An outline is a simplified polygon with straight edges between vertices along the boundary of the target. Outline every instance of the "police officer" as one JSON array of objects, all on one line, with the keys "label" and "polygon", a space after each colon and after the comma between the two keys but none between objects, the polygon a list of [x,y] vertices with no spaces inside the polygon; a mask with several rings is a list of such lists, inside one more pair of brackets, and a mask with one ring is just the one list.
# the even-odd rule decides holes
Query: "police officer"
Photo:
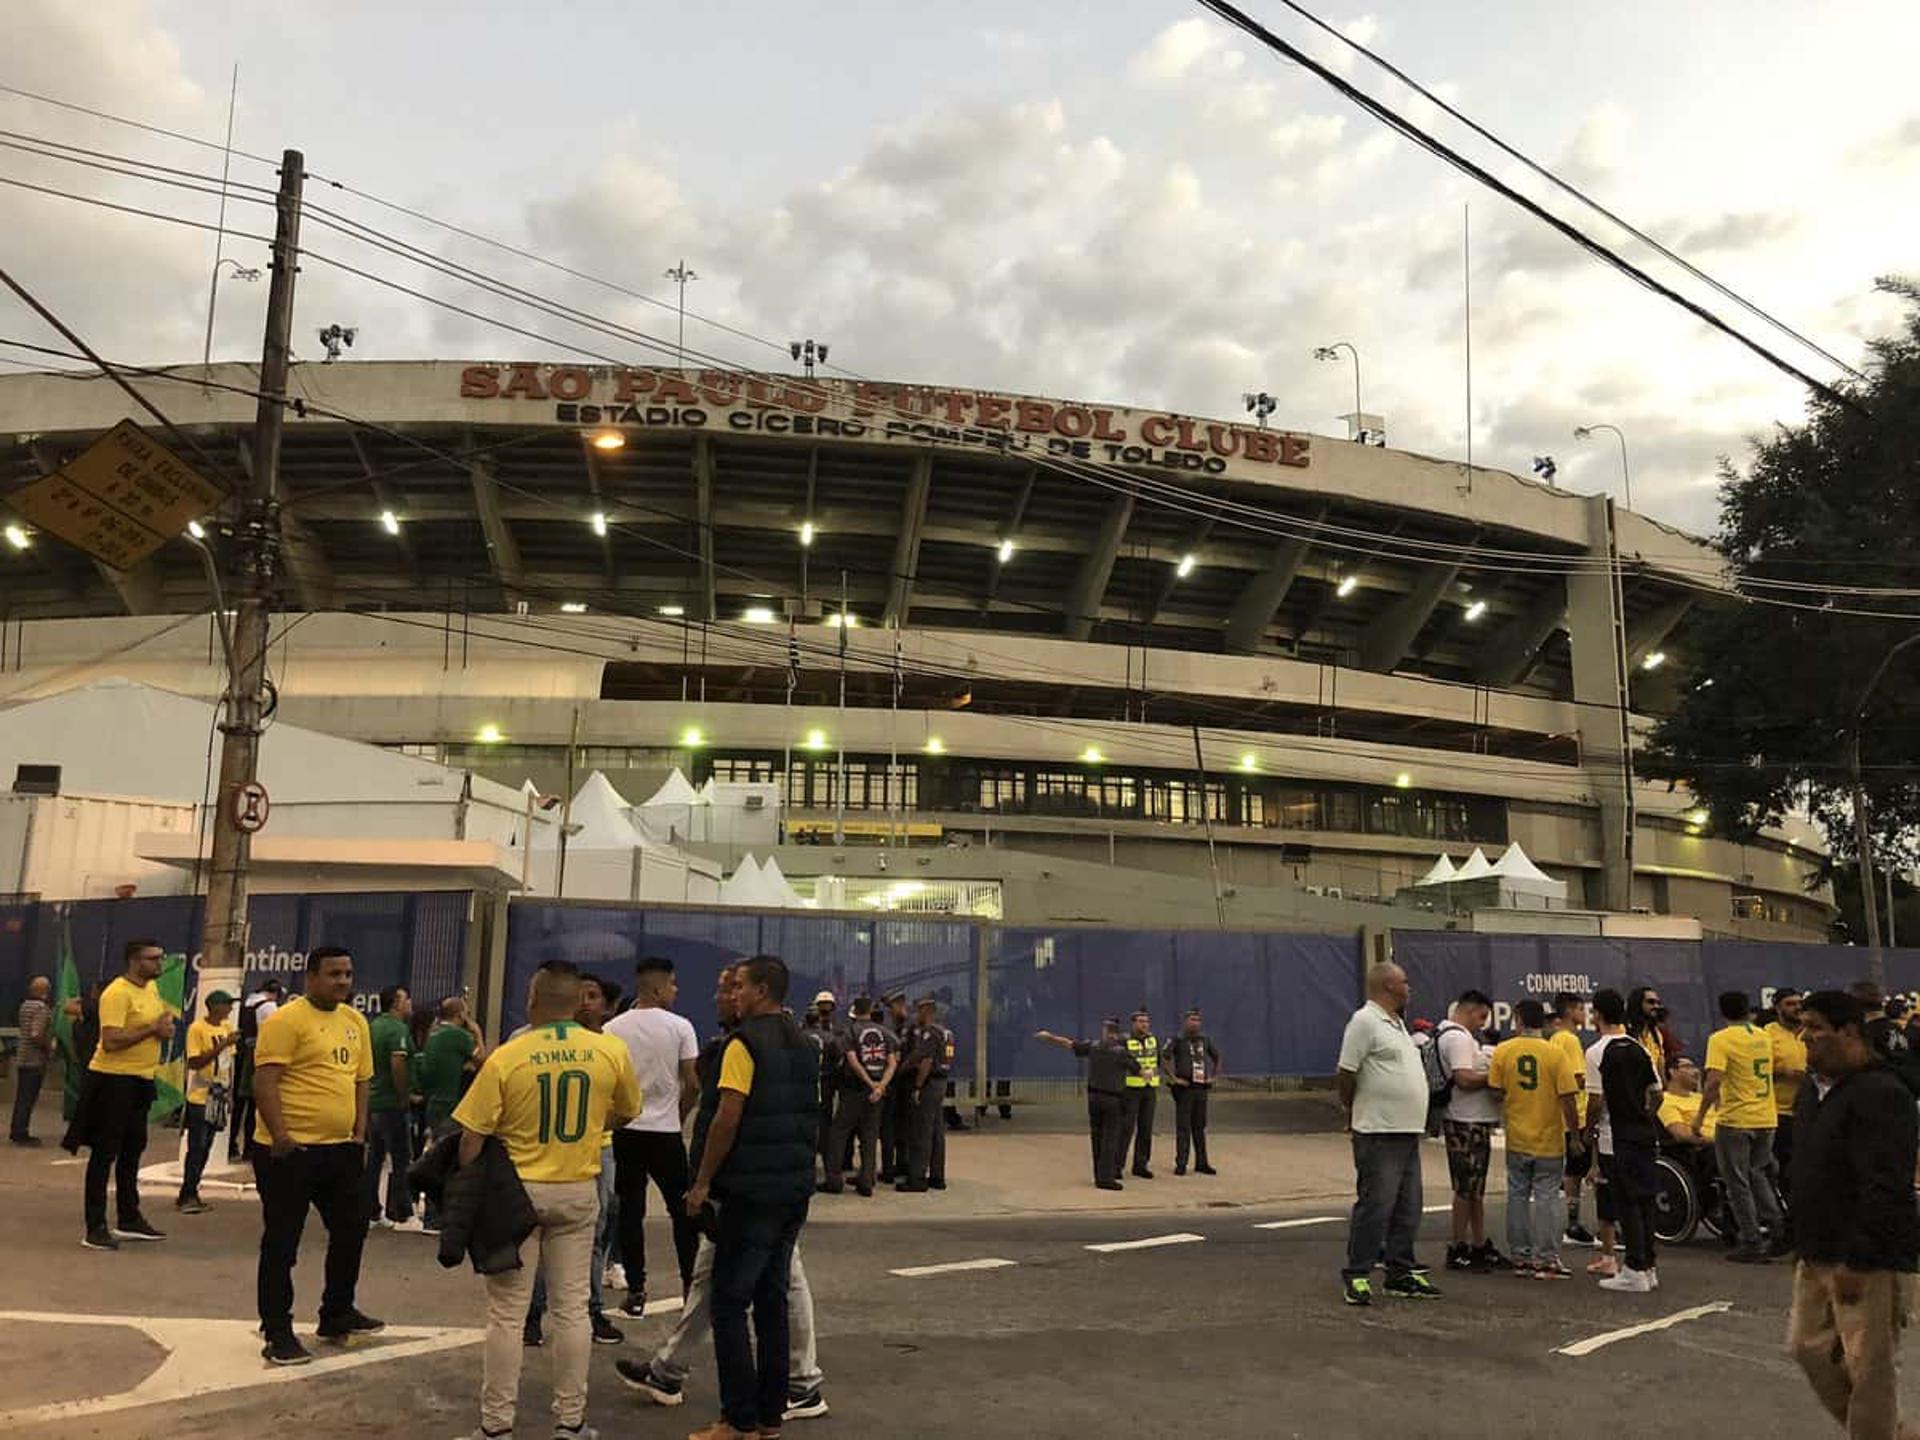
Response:
[{"label": "police officer", "polygon": [[[899,1064],[899,1043],[886,1027],[873,1017],[871,1000],[863,996],[853,1000],[851,1024],[836,1082],[838,1090],[836,1114],[828,1148],[830,1156],[844,1158],[856,1136],[860,1146],[860,1168],[855,1187],[861,1196],[870,1197],[874,1190],[881,1111]],[[830,1164],[822,1190],[838,1195],[843,1189],[843,1174]]]},{"label": "police officer", "polygon": [[927,995],[916,1002],[917,1022],[908,1030],[901,1067],[908,1092],[902,1118],[909,1121],[906,1176],[895,1185],[898,1192],[913,1193],[945,1189],[945,1128],[942,1121],[950,1035],[936,1020],[937,1000]]},{"label": "police officer", "polygon": [[[911,1128],[901,1112],[911,1089],[898,1074],[882,1101],[881,1110],[879,1181],[891,1185],[905,1172],[907,1143]],[[897,990],[882,996],[886,1011],[879,1021],[894,1037],[896,1048],[904,1057],[905,1039],[910,1026],[905,993]]]},{"label": "police officer", "polygon": [[1209,1164],[1206,1140],[1210,1091],[1220,1072],[1220,1051],[1203,1032],[1201,1012],[1197,1007],[1186,1012],[1181,1035],[1168,1040],[1162,1052],[1176,1107],[1176,1177],[1186,1173],[1190,1148],[1195,1162],[1195,1173],[1212,1176],[1218,1172]]},{"label": "police officer", "polygon": [[1119,1179],[1127,1132],[1126,1082],[1140,1072],[1140,1062],[1120,1038],[1120,1023],[1116,1016],[1105,1019],[1099,1042],[1077,1041],[1042,1029],[1035,1037],[1062,1047],[1087,1060],[1087,1096],[1094,1179],[1098,1189],[1118,1191],[1124,1188]]},{"label": "police officer", "polygon": [[[1149,1180],[1155,1178],[1149,1166],[1152,1146],[1152,1132],[1161,1078],[1159,1067],[1160,1045],[1151,1032],[1149,1012],[1143,1007],[1133,1014],[1130,1033],[1125,1037],[1125,1046],[1139,1063],[1139,1070],[1126,1076],[1125,1091],[1128,1125],[1132,1140],[1132,1176]],[[1126,1144],[1123,1136],[1122,1161],[1126,1159]]]}]

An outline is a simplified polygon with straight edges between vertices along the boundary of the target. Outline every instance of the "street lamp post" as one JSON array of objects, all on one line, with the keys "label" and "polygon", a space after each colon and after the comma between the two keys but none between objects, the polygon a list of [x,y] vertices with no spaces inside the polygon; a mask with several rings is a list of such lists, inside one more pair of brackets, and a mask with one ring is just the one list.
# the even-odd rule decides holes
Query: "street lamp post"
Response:
[{"label": "street lamp post", "polygon": [[203,366],[210,366],[218,283],[223,266],[232,266],[235,279],[248,282],[259,281],[262,272],[258,268],[244,266],[231,257],[223,257],[215,262],[211,274],[209,304],[203,352]]},{"label": "street lamp post", "polygon": [[1614,434],[1619,444],[1621,455],[1624,498],[1626,506],[1630,511],[1633,507],[1627,445],[1624,433],[1617,427],[1609,422],[1575,427],[1574,437],[1583,440],[1590,439],[1595,431],[1605,430]]},{"label": "street lamp post", "polygon": [[1362,437],[1363,417],[1364,412],[1361,402],[1361,382],[1360,359],[1357,348],[1349,342],[1340,341],[1328,346],[1317,347],[1313,353],[1316,360],[1329,361],[1338,360],[1340,350],[1344,349],[1351,355],[1354,372],[1354,428],[1356,441]]},{"label": "street lamp post", "polygon": [[1861,741],[1866,711],[1873,693],[1895,658],[1909,647],[1920,643],[1920,631],[1895,643],[1883,657],[1862,690],[1854,708],[1850,752],[1853,812],[1864,915],[1871,949],[1868,979],[1884,987],[1884,958],[1877,902],[1875,895],[1871,827],[1862,772]]},{"label": "street lamp post", "polygon": [[677,353],[680,366],[684,369],[686,362],[684,343],[685,319],[685,298],[687,282],[700,279],[697,273],[688,268],[684,258],[676,266],[664,272],[665,277],[676,282],[678,287],[678,320]]}]

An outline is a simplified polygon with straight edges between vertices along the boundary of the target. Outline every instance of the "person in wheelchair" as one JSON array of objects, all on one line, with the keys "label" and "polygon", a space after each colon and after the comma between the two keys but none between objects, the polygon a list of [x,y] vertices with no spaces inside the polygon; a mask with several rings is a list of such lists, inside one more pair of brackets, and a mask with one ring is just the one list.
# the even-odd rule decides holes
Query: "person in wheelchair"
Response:
[{"label": "person in wheelchair", "polygon": [[1731,1222],[1725,1213],[1724,1187],[1719,1174],[1714,1143],[1717,1122],[1710,1112],[1697,1137],[1692,1126],[1703,1101],[1700,1070],[1693,1060],[1680,1056],[1674,1063],[1658,1112],[1662,1133],[1657,1167],[1661,1174],[1661,1193],[1655,1203],[1655,1231],[1658,1239],[1671,1245],[1685,1241],[1702,1223],[1713,1236],[1728,1235]]},{"label": "person in wheelchair", "polygon": [[1693,1123],[1702,1105],[1701,1074],[1694,1061],[1683,1056],[1674,1061],[1667,1088],[1662,1099],[1659,1116],[1665,1135],[1661,1143],[1681,1147],[1680,1154],[1691,1156],[1704,1149],[1707,1161],[1711,1162],[1717,1122],[1710,1112],[1698,1136],[1693,1132]]}]

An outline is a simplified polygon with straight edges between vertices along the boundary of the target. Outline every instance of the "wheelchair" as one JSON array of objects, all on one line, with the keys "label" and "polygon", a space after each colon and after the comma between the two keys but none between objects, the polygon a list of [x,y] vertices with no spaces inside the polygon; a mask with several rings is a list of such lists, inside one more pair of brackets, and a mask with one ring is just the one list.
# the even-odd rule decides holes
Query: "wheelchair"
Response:
[{"label": "wheelchair", "polygon": [[1662,1141],[1655,1163],[1659,1186],[1654,1203],[1654,1234],[1659,1243],[1672,1245],[1686,1242],[1702,1227],[1713,1237],[1730,1244],[1735,1232],[1712,1145],[1688,1146]]}]

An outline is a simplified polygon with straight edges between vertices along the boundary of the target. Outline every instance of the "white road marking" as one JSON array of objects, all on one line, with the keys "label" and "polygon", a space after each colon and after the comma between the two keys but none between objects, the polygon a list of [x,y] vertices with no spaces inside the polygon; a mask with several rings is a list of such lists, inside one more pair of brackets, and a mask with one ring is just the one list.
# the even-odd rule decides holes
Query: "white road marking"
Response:
[{"label": "white road marking", "polygon": [[888,1272],[892,1275],[905,1278],[919,1278],[957,1272],[987,1270],[1015,1266],[1018,1262],[1002,1258],[983,1258],[972,1260],[893,1269]]},{"label": "white road marking", "polygon": [[1685,1322],[1732,1310],[1732,1301],[1716,1301],[1676,1312],[1662,1318],[1591,1337],[1557,1349],[1551,1353],[1581,1357],[1618,1342],[1671,1328]]},{"label": "white road marking", "polygon": [[1347,1217],[1341,1216],[1318,1216],[1312,1217],[1257,1223],[1252,1228],[1263,1230],[1278,1230],[1333,1223],[1338,1223]]},{"label": "white road marking", "polygon": [[655,1316],[680,1312],[684,1307],[684,1299],[680,1296],[648,1301],[644,1308],[644,1316],[650,1318]]},{"label": "white road marking", "polygon": [[1084,1249],[1097,1253],[1110,1253],[1205,1241],[1205,1236],[1189,1233],[1180,1233],[1137,1240],[1086,1245]]},{"label": "white road marking", "polygon": [[1452,1208],[1451,1203],[1441,1205],[1424,1207],[1422,1213],[1427,1214],[1449,1213]]},{"label": "white road marking", "polygon": [[393,1326],[340,1352],[323,1343],[311,1364],[292,1368],[270,1367],[261,1357],[255,1321],[0,1311],[0,1322],[128,1327],[146,1334],[168,1353],[158,1367],[131,1389],[102,1396],[58,1402],[0,1413],[0,1430],[14,1431],[23,1426],[125,1410],[261,1385],[282,1384],[368,1365],[481,1343],[486,1332],[478,1329]]}]

